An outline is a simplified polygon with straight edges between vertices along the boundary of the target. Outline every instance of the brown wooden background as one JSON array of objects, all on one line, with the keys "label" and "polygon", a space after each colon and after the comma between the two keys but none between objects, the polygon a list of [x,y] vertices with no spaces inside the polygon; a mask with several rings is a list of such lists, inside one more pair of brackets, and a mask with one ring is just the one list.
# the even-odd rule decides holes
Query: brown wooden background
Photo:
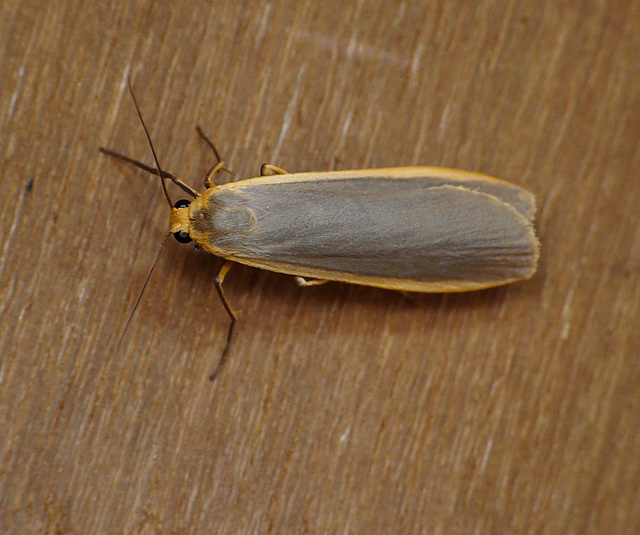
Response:
[{"label": "brown wooden background", "polygon": [[[52,2],[8,0],[1,5],[0,108],[1,210],[0,257],[0,529],[1,533],[635,533],[640,529],[640,14],[638,0],[376,2],[307,0],[196,2]],[[237,266],[228,277],[227,293],[241,316],[230,361],[215,385],[206,380],[223,346],[227,320],[211,282],[217,260],[170,239],[120,350],[115,345],[168,224],[168,211],[156,180],[96,151],[103,144],[149,162],[151,155],[124,84],[130,75],[163,165],[198,187],[212,157],[193,129],[198,122],[207,130],[239,178],[254,176],[265,160],[295,171],[429,164],[487,173],[522,185],[539,195],[538,229],[543,248],[539,272],[529,281],[475,294],[406,297],[394,292],[335,284],[300,290],[289,277]]]}]

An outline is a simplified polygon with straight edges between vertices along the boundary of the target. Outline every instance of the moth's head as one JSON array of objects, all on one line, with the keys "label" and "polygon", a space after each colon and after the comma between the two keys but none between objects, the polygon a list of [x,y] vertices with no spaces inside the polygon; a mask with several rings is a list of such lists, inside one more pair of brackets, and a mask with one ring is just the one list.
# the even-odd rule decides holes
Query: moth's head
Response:
[{"label": "moth's head", "polygon": [[189,215],[189,211],[190,201],[182,199],[176,202],[172,209],[170,217],[170,232],[174,235],[175,239],[181,243],[187,243],[191,241],[191,238],[189,233],[191,225]]}]

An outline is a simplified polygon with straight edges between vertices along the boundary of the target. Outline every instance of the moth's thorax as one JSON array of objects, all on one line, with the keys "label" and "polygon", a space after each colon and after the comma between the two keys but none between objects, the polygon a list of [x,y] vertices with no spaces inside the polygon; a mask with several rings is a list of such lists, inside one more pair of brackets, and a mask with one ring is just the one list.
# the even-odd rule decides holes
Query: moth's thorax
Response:
[{"label": "moth's thorax", "polygon": [[173,233],[182,231],[190,235],[195,240],[197,231],[194,227],[194,223],[208,217],[207,211],[211,194],[215,188],[210,188],[200,196],[192,200],[188,206],[178,208],[174,207],[171,209],[170,222],[170,232]]},{"label": "moth's thorax", "polygon": [[219,251],[211,244],[212,238],[216,233],[212,215],[215,211],[215,206],[212,206],[212,198],[215,194],[216,188],[210,188],[198,197],[192,200],[188,206],[179,208],[172,208],[170,218],[170,233],[182,232],[186,233],[198,246],[213,254],[219,254]]},{"label": "moth's thorax", "polygon": [[190,224],[189,214],[190,206],[180,208],[172,208],[170,218],[170,233],[183,232],[189,234],[191,223]]}]

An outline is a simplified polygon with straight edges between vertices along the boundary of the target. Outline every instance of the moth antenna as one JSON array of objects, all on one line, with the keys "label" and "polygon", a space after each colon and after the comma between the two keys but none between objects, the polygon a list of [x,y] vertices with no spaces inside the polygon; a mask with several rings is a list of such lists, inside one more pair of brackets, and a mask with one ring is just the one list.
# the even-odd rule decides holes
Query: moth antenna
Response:
[{"label": "moth antenna", "polygon": [[[98,151],[129,163],[151,174],[159,175],[158,170],[139,161],[117,152],[108,148],[100,147]],[[170,172],[163,170],[163,174],[165,178],[168,178],[185,192],[195,198],[199,196],[199,193],[183,182]]]},{"label": "moth antenna", "polygon": [[139,295],[131,312],[128,318],[117,345],[116,352],[117,354],[119,352],[122,341],[128,329],[134,315],[141,301],[144,292],[150,279],[162,250],[167,240],[171,233],[168,233],[164,238],[156,254],[155,258],[147,276],[141,290]]},{"label": "moth antenna", "polygon": [[130,78],[127,76],[127,84],[138,115],[141,122],[149,144],[152,152],[161,181],[162,186],[165,197],[171,209],[173,207],[173,203],[171,200],[166,187],[165,178],[165,173],[161,167],[158,159],[148,130],[143,118],[132,88]]}]

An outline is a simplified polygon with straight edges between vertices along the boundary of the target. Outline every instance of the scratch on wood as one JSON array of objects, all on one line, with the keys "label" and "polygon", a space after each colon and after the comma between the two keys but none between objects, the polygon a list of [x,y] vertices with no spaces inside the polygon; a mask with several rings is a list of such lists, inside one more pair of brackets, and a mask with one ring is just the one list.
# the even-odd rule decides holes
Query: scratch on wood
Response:
[{"label": "scratch on wood", "polygon": [[350,109],[344,122],[342,130],[342,138],[345,138],[347,134],[352,120],[353,114],[353,109]]},{"label": "scratch on wood", "polygon": [[411,62],[407,56],[388,52],[380,47],[372,46],[366,43],[359,41],[355,35],[348,39],[337,39],[331,35],[313,33],[302,30],[294,30],[291,36],[295,39],[308,41],[312,41],[322,49],[336,50],[351,59],[355,58],[391,64],[397,67],[407,67]]},{"label": "scratch on wood", "polygon": [[126,65],[121,82],[119,92],[122,96],[122,94],[125,90],[127,86],[127,80],[129,76],[130,70],[130,63]]},{"label": "scratch on wood", "polygon": [[485,470],[489,456],[492,450],[493,442],[493,438],[490,438],[487,443],[483,457],[481,462],[479,471],[482,472]]},{"label": "scratch on wood", "polygon": [[115,121],[119,111],[127,85],[127,80],[129,76],[131,64],[129,62],[125,67],[118,92],[118,97],[115,101],[115,106],[112,108],[107,124],[109,128],[113,125]]},{"label": "scratch on wood", "polygon": [[273,160],[277,161],[281,147],[288,131],[293,117],[293,114],[296,108],[299,96],[299,92],[302,78],[306,69],[306,65],[302,64],[296,80],[296,84],[294,94],[288,106],[283,119],[283,124],[276,148],[273,153]]},{"label": "scratch on wood", "polygon": [[344,148],[346,141],[348,133],[353,116],[353,108],[349,108],[347,115],[344,121],[338,145],[337,153],[341,153]]},{"label": "scratch on wood", "polygon": [[438,140],[442,140],[446,131],[446,128],[450,113],[451,109],[451,104],[449,101],[445,106],[442,113],[439,124],[438,129]]},{"label": "scratch on wood", "polygon": [[571,314],[571,304],[573,299],[575,287],[575,284],[569,291],[566,298],[562,309],[562,313],[563,323],[561,335],[561,340],[565,340],[568,338],[571,326],[570,316]]},{"label": "scratch on wood", "polygon": [[17,100],[21,87],[24,74],[24,64],[20,69],[18,73],[18,77],[17,86],[12,96],[9,108],[7,115],[7,121],[10,121],[14,113]]},{"label": "scratch on wood", "polygon": [[18,202],[14,203],[15,209],[13,216],[10,217],[11,225],[5,239],[2,255],[0,258],[0,276],[1,278],[4,268],[5,262],[8,257],[8,252],[16,230],[21,219],[22,208],[25,196],[25,191],[19,196]]},{"label": "scratch on wood", "polygon": [[371,163],[374,151],[376,150],[376,142],[382,120],[381,113],[375,113],[374,126],[369,137],[370,141],[369,146],[367,152],[365,156],[365,166],[371,166]]},{"label": "scratch on wood", "polygon": [[422,64],[422,56],[424,49],[424,43],[419,43],[413,55],[411,66],[411,77],[413,77],[418,73],[419,68]]},{"label": "scratch on wood", "polygon": [[261,85],[256,107],[253,113],[253,118],[248,121],[248,125],[247,132],[244,139],[244,148],[247,149],[251,144],[256,123],[255,117],[259,117],[262,106],[265,101],[265,92],[268,86],[270,88],[271,75],[271,71],[267,69]]},{"label": "scratch on wood", "polygon": [[266,32],[267,27],[273,7],[271,3],[266,3],[265,5],[259,21],[259,26],[256,32],[255,31],[254,43],[257,47],[261,43]]},{"label": "scratch on wood", "polygon": [[431,130],[429,121],[423,120],[420,124],[420,128],[414,144],[414,152],[412,162],[416,166],[419,162],[423,162],[421,155],[422,153],[422,148],[425,146],[427,137],[431,134]]},{"label": "scratch on wood", "polygon": [[404,2],[402,2],[399,6],[392,24],[394,25],[392,26],[397,26],[402,23],[405,17],[406,7]]}]

